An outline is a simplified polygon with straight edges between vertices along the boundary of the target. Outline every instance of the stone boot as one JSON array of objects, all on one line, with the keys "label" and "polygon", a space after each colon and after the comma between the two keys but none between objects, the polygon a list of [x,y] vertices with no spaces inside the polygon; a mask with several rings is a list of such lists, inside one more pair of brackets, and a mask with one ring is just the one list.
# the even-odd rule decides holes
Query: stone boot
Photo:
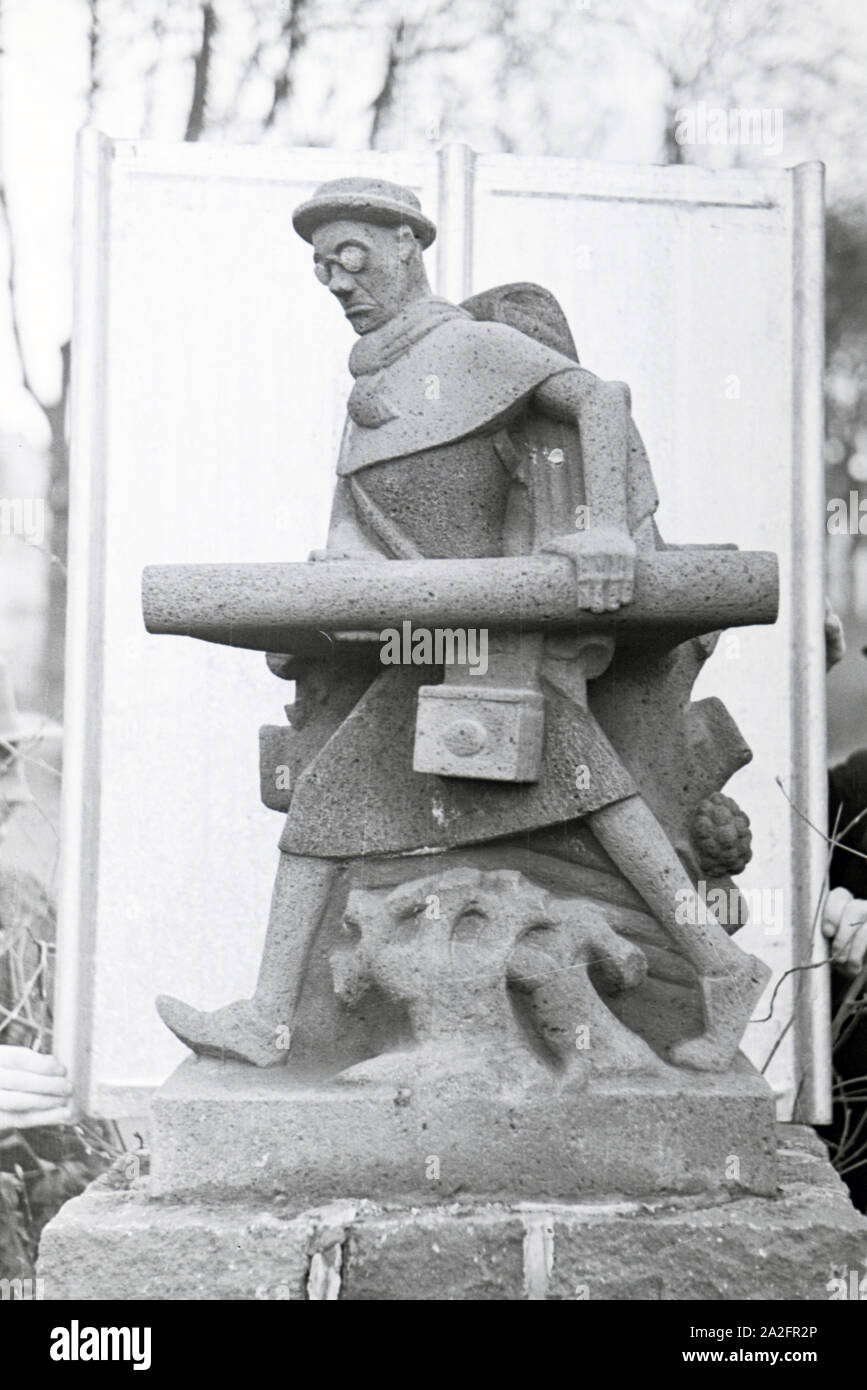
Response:
[{"label": "stone boot", "polygon": [[680,1040],[669,1049],[669,1060],[675,1065],[702,1071],[725,1071],[730,1067],[736,1055],[746,1026],[771,974],[770,968],[756,957],[745,955],[741,967],[724,975],[698,977],[705,1018],[705,1031],[696,1037]]},{"label": "stone boot", "polygon": [[284,1044],[282,1035],[286,1031],[276,1027],[259,1013],[252,1000],[238,1001],[211,1012],[198,1010],[173,997],[162,995],[156,999],[157,1012],[168,1028],[196,1054],[243,1061],[262,1068],[271,1067],[285,1062],[288,1052],[288,1035]]}]

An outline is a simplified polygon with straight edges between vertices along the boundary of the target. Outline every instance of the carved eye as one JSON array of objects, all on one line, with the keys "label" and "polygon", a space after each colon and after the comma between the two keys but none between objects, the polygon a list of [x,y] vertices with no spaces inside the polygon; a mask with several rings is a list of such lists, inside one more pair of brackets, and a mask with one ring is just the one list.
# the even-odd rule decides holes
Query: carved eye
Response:
[{"label": "carved eye", "polygon": [[424,899],[413,901],[405,906],[398,914],[391,935],[391,939],[396,942],[403,942],[414,939],[426,925],[425,912],[426,905]]},{"label": "carved eye", "polygon": [[340,264],[348,273],[355,274],[364,268],[367,259],[366,252],[360,247],[356,245],[350,245],[343,248],[339,254],[338,259]]},{"label": "carved eye", "polygon": [[480,937],[488,925],[489,917],[475,904],[469,904],[460,914],[452,932],[452,940],[457,941],[473,941]]},{"label": "carved eye", "polygon": [[333,265],[338,265],[349,274],[356,274],[364,268],[367,262],[367,253],[365,249],[356,245],[349,245],[342,248],[338,254],[314,262],[314,272],[318,280],[326,286],[330,283]]},{"label": "carved eye", "polygon": [[520,938],[520,945],[527,945],[547,951],[553,955],[556,951],[557,944],[560,940],[560,934],[553,923],[549,921],[540,921],[529,928]]}]

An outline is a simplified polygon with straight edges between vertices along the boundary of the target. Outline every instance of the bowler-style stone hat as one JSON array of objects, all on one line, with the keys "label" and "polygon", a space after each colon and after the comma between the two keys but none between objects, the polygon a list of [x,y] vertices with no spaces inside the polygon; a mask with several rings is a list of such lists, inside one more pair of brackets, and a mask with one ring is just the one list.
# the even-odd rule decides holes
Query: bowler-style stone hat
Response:
[{"label": "bowler-style stone hat", "polygon": [[293,226],[302,238],[311,243],[314,231],[326,222],[346,219],[359,220],[386,226],[409,225],[425,250],[433,241],[436,234],[435,224],[422,212],[418,198],[406,187],[384,180],[361,177],[348,177],[323,183],[315,191],[312,198],[298,207],[293,214]]}]

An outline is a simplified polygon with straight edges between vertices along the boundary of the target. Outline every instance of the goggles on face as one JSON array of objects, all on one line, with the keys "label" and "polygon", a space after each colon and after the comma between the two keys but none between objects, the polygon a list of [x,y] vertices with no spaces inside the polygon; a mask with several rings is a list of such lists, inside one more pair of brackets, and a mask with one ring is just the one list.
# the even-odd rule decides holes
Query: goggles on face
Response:
[{"label": "goggles on face", "polygon": [[347,245],[337,255],[325,257],[314,264],[314,273],[321,283],[328,284],[330,280],[333,266],[338,265],[349,274],[356,274],[363,269],[367,261],[367,252],[362,248],[355,245]]}]

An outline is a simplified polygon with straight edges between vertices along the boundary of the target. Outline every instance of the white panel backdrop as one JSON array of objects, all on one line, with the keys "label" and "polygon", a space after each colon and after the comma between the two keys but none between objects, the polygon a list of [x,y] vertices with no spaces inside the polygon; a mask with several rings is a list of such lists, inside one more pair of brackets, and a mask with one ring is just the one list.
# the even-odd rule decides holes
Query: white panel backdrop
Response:
[{"label": "white panel backdrop", "polygon": [[[755,752],[754,762],[729,784],[753,819],[755,855],[742,886],[782,894],[783,914],[748,928],[740,939],[783,973],[814,950],[812,919],[821,890],[825,846],[804,820],[824,824],[821,428],[821,171],[816,165],[766,175],[477,155],[460,145],[408,155],[118,142],[85,130],[79,152],[72,496],[58,1046],[74,1069],[83,1102],[102,1114],[142,1114],[145,1089],[163,1080],[184,1053],[153,1012],[153,995],[166,990],[208,1008],[251,992],[264,932],[281,820],[258,801],[258,724],[281,721],[285,690],[256,654],[145,634],[140,617],[140,573],[148,562],[300,560],[324,539],[345,395],[352,330],[312,274],[310,250],[291,230],[291,210],[323,179],[368,172],[410,184],[441,228],[427,259],[436,290],[453,298],[511,279],[535,280],[552,289],[568,312],[583,363],[603,377],[627,380],[663,500],[659,520],[665,539],[778,550],[782,563],[782,617],[775,629],[748,629],[719,647],[697,691],[722,696]],[[778,1043],[768,1073],[787,1115],[799,1093],[804,1116],[822,1118],[829,1084],[824,969],[789,977],[776,997],[773,1020],[751,1025],[746,1048],[760,1067]]]}]

